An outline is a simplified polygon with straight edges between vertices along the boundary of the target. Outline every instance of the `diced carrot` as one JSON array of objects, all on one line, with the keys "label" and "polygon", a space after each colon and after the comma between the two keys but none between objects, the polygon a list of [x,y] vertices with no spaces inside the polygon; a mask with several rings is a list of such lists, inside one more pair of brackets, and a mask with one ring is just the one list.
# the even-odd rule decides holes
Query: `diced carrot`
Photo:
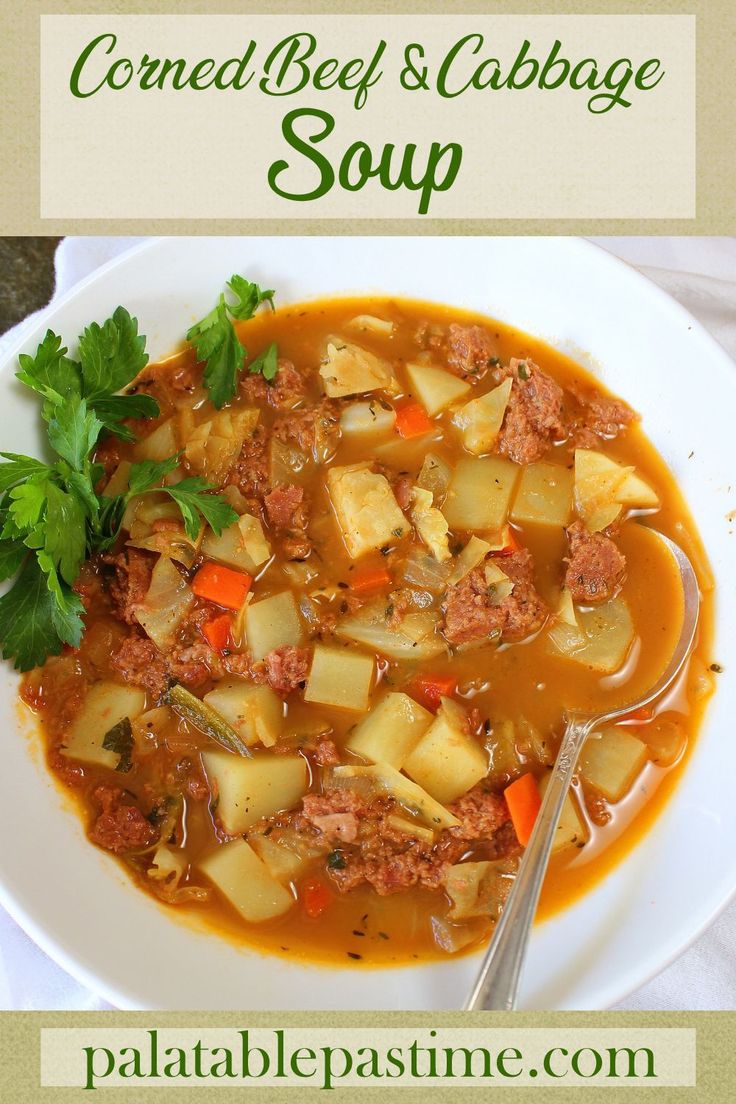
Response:
[{"label": "diced carrot", "polygon": [[213,650],[222,653],[226,651],[231,645],[231,637],[232,621],[229,614],[225,613],[214,617],[204,623],[201,627],[202,635]]},{"label": "diced carrot", "polygon": [[304,911],[309,918],[316,919],[331,905],[335,895],[325,882],[320,879],[314,878],[306,881],[300,886],[300,895]]},{"label": "diced carrot", "polygon": [[541,806],[541,798],[535,776],[530,773],[525,773],[504,790],[504,795],[516,835],[519,843],[526,848],[532,833],[537,815]]},{"label": "diced carrot", "polygon": [[252,579],[250,575],[207,561],[197,572],[192,583],[192,589],[195,595],[228,609],[239,610],[243,604],[252,584]]},{"label": "diced carrot", "polygon": [[384,588],[391,584],[391,577],[386,567],[382,565],[366,566],[358,569],[350,576],[350,587],[359,594]]},{"label": "diced carrot", "polygon": [[432,675],[430,676],[418,676],[413,683],[414,693],[421,703],[434,712],[439,708],[441,697],[450,697],[455,693],[457,686],[456,679],[451,676]]},{"label": "diced carrot", "polygon": [[396,408],[396,430],[402,438],[411,438],[431,431],[433,424],[422,406],[416,402],[409,402]]},{"label": "diced carrot", "polygon": [[521,546],[518,541],[514,532],[510,525],[506,524],[503,528],[499,538],[496,542],[491,544],[491,554],[498,556],[508,556],[519,550]]}]

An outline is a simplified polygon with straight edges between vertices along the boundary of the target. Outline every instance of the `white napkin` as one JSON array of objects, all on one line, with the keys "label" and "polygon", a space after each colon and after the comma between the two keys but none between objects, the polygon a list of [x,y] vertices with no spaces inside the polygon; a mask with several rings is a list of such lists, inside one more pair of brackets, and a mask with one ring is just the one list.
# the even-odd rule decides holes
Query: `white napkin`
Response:
[{"label": "white napkin", "polygon": [[[680,302],[711,331],[732,356],[736,357],[736,238],[628,238],[620,237],[591,239],[638,268]],[[704,935],[663,972],[615,1007],[622,1010],[736,1009],[736,902],[732,902]],[[111,1007],[79,983],[48,958],[0,908],[0,1008],[24,1010],[97,1010]],[[69,238],[62,240],[56,254],[56,298],[103,263],[139,242],[136,238]],[[31,328],[39,315],[33,315],[0,339],[0,356],[25,328]]]}]

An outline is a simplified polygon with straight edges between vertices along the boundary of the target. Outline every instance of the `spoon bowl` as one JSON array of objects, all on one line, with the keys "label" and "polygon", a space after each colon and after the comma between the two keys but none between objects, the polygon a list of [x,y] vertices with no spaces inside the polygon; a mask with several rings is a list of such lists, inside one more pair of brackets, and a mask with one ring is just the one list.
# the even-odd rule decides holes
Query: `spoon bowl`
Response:
[{"label": "spoon bowl", "polygon": [[606,712],[594,714],[571,712],[566,715],[566,726],[552,774],[528,844],[523,855],[515,881],[496,927],[465,1010],[514,1010],[530,934],[562,808],[570,787],[578,758],[584,744],[591,732],[655,701],[669,688],[687,661],[695,640],[700,608],[700,596],[696,574],[689,559],[680,546],[659,531],[651,530],[666,546],[677,564],[683,591],[683,618],[679,637],[667,666],[655,684],[636,700]]}]

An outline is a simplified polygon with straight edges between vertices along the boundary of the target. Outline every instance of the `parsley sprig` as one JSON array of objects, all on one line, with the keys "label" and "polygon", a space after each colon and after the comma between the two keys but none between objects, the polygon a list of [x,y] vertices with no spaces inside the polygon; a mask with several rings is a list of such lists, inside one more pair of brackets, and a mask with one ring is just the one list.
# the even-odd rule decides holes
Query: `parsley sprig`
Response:
[{"label": "parsley sprig", "polygon": [[[83,633],[84,603],[73,588],[86,556],[114,545],[127,504],[134,495],[166,492],[179,507],[187,534],[194,540],[205,520],[218,534],[238,516],[204,479],[192,476],[168,487],[161,483],[178,464],[179,455],[159,463],[145,462],[132,465],[127,492],[107,500],[95,491],[104,469],[92,459],[101,433],[111,433],[128,442],[136,437],[124,420],[155,417],[160,409],[152,396],[123,393],[148,362],[144,337],[138,334],[137,321],[121,306],[102,325],[90,324],[78,340],[78,361],[70,359],[60,337],[49,330],[34,355],[20,355],[18,378],[43,398],[41,409],[53,458],[48,462],[8,451],[0,454],[0,581],[15,580],[0,602],[0,647],[3,657],[13,659],[17,668],[26,671],[61,651],[64,645],[78,646]],[[257,303],[270,296],[244,281],[238,285],[239,311],[255,298]]]},{"label": "parsley sprig", "polygon": [[[216,306],[208,315],[189,329],[187,339],[194,345],[199,362],[205,362],[204,380],[211,402],[219,409],[233,397],[236,391],[238,376],[242,370],[246,352],[239,340],[231,320],[246,321],[252,318],[260,305],[267,301],[273,310],[273,290],[262,290],[259,286],[236,274],[227,283],[227,287],[235,296],[234,303],[222,293]],[[251,371],[263,371],[265,379],[274,379],[276,368],[273,353],[270,360],[258,369],[251,365]]]}]

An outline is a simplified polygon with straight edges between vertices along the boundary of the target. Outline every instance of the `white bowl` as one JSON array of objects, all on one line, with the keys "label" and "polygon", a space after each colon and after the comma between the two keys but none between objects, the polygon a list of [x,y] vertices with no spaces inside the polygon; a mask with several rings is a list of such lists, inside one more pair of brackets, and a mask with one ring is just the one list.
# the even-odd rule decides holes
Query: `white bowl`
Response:
[{"label": "white bowl", "polygon": [[[12,379],[16,354],[33,350],[49,325],[70,340],[92,319],[104,319],[120,302],[138,317],[153,357],[170,352],[192,321],[208,310],[228,277],[236,271],[278,289],[278,303],[323,295],[375,291],[457,304],[510,323],[574,354],[585,349],[605,382],[643,413],[645,429],[671,467],[688,499],[711,557],[721,596],[736,590],[736,560],[727,515],[736,505],[731,483],[736,466],[736,372],[723,350],[681,307],[640,275],[591,244],[566,238],[252,238],[153,239],[98,271],[55,305],[2,370],[5,397],[0,412],[0,439],[5,450],[35,452],[40,446],[36,401]],[[177,1009],[432,1009],[461,1007],[479,959],[472,957],[404,970],[311,967],[257,954],[183,925],[131,884],[114,861],[87,843],[80,824],[48,777],[33,742],[23,738],[16,698],[17,680],[7,663],[0,668],[0,716],[3,732],[3,799],[0,803],[0,900],[39,945],[72,974],[119,1007]],[[682,780],[654,827],[633,852],[592,892],[534,930],[521,1001],[524,1008],[599,1009],[613,1004],[664,967],[707,925],[736,889],[735,739],[736,674],[727,659],[736,644],[735,603],[719,601],[714,658],[725,657],[726,668]]]}]

